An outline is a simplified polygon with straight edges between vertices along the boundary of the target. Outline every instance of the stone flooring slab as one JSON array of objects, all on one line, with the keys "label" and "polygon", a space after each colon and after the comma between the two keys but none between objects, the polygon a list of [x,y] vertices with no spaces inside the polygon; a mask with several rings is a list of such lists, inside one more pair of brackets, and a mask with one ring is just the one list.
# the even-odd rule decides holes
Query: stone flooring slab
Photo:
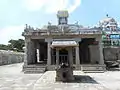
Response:
[{"label": "stone flooring slab", "polygon": [[0,90],[33,90],[34,83],[40,78],[42,74],[24,74],[22,71],[22,67],[23,63],[18,63],[20,64],[15,64],[0,66]]},{"label": "stone flooring slab", "polygon": [[0,90],[68,90],[66,89],[71,90],[120,90],[120,71],[109,71],[102,73],[84,73],[80,71],[74,71],[74,76],[75,74],[76,81],[69,83],[55,82],[55,71],[49,71],[43,74],[24,74],[22,71],[22,67],[23,63],[18,63],[20,64],[15,64],[0,66]]}]

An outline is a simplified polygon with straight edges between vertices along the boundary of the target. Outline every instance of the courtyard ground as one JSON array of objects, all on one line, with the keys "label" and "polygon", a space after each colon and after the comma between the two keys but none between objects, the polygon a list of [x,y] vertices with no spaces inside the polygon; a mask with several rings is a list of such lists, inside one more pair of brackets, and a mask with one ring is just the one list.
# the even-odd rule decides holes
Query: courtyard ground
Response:
[{"label": "courtyard ground", "polygon": [[0,66],[0,90],[68,90],[66,89],[71,90],[120,90],[120,71],[108,71],[104,73],[84,73],[80,71],[74,71],[74,74],[77,79],[75,82],[67,83],[55,82],[55,71],[49,71],[43,74],[24,74],[22,71],[22,67],[23,63],[18,63],[20,64],[14,64],[10,65]]}]

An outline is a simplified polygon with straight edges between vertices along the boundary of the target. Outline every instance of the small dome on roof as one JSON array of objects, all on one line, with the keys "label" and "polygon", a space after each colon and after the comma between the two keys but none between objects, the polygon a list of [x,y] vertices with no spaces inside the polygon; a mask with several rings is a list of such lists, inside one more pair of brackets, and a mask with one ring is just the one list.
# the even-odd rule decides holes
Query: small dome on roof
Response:
[{"label": "small dome on roof", "polygon": [[68,11],[66,10],[59,10],[57,13],[57,17],[68,17],[69,15]]}]

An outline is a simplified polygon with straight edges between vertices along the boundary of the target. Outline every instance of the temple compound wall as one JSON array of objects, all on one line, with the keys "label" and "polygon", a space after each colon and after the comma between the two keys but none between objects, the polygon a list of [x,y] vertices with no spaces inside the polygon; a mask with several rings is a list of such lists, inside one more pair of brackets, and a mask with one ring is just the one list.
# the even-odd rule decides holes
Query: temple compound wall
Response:
[{"label": "temple compound wall", "polygon": [[[24,62],[24,58],[25,56],[24,55],[26,54],[20,53],[16,53],[4,51],[0,51],[0,65],[5,65],[9,64],[18,63]],[[120,49],[118,46],[117,48],[107,47],[108,48],[103,48],[103,53],[104,61],[111,61],[120,60]],[[97,57],[96,54],[95,56]]]},{"label": "temple compound wall", "polygon": [[20,63],[24,61],[24,54],[23,53],[13,52],[9,51],[5,51],[1,50],[0,53],[0,65],[5,65],[9,64]]}]

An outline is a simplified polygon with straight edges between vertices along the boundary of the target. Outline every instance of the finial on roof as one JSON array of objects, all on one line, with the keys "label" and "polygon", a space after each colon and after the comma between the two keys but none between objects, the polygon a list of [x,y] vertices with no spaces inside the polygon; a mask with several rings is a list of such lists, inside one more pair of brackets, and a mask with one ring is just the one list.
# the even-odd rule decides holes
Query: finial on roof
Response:
[{"label": "finial on roof", "polygon": [[78,25],[78,21],[76,21],[75,24]]},{"label": "finial on roof", "polygon": [[25,29],[28,29],[28,25],[26,23],[25,25]]},{"label": "finial on roof", "polygon": [[31,26],[29,24],[29,29],[31,29]]},{"label": "finial on roof", "polygon": [[106,14],[107,17],[110,17],[108,16],[110,15]]},{"label": "finial on roof", "polygon": [[51,25],[50,21],[49,23],[48,21],[48,25]]}]

